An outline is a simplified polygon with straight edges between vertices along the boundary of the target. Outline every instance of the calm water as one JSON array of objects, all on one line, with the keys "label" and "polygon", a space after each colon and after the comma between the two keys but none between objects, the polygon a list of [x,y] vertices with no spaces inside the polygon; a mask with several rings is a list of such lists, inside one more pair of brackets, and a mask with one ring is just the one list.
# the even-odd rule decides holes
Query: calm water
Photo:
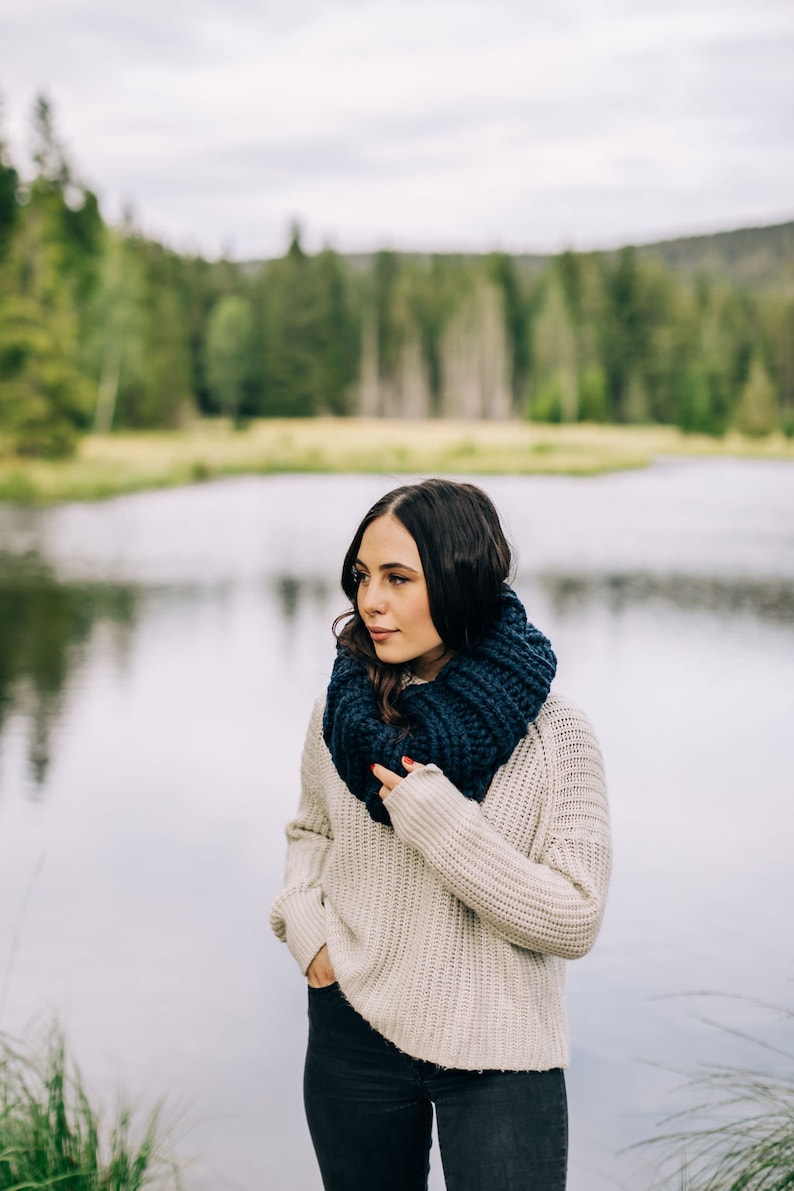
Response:
[{"label": "calm water", "polygon": [[[267,927],[267,910],[281,884],[283,825],[296,803],[299,753],[310,706],[327,679],[333,656],[329,624],[344,602],[335,585],[343,549],[363,509],[392,484],[382,478],[279,477],[243,480],[46,511],[0,510],[0,1029],[21,1033],[57,1013],[92,1089],[109,1100],[120,1083],[146,1103],[165,1095],[191,1186],[206,1191],[320,1191],[299,1102],[306,1001],[300,974]],[[501,510],[519,557],[516,587],[562,659],[556,685],[587,709],[605,749],[613,811],[617,866],[607,918],[595,952],[570,966],[572,1159],[571,1191],[650,1186],[618,1150],[648,1134],[673,1101],[678,1078],[663,1067],[758,1059],[754,1048],[700,1020],[703,1015],[760,1033],[769,1017],[741,1002],[677,996],[707,989],[790,1004],[794,961],[791,924],[792,724],[794,709],[794,467],[782,463],[670,462],[645,472],[594,479],[501,478],[483,482]]]}]

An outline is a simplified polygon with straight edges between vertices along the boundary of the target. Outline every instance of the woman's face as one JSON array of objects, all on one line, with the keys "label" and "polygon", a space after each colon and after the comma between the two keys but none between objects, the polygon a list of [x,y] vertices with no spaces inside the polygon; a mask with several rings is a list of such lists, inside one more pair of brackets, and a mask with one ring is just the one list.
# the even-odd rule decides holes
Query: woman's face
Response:
[{"label": "woman's face", "polygon": [[416,542],[400,521],[387,514],[370,523],[364,533],[356,562],[358,611],[371,637],[379,660],[391,664],[413,663],[411,667],[417,677],[431,680],[451,656],[441,639],[431,619],[427,587]]}]

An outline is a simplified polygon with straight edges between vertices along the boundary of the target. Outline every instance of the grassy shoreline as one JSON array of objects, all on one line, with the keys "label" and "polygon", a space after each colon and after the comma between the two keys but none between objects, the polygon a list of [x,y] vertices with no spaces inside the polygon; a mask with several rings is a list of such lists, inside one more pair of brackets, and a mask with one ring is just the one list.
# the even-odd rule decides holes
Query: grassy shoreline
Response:
[{"label": "grassy shoreline", "polygon": [[5,1035],[0,1035],[0,1187],[13,1191],[42,1191],[59,1185],[72,1191],[177,1191],[183,1186],[167,1132],[162,1126],[162,1103],[143,1115],[121,1098],[110,1114],[89,1096],[80,1074],[68,1054],[62,1028],[55,1022],[32,1054]]},{"label": "grassy shoreline", "polygon": [[190,484],[225,476],[252,474],[319,473],[501,475],[590,475],[649,466],[659,456],[746,457],[794,461],[794,442],[778,435],[756,440],[734,435],[721,439],[680,433],[676,428],[443,421],[314,418],[260,420],[239,432],[223,421],[199,421],[182,431],[130,432],[83,438],[73,459],[63,461],[0,459],[0,501],[31,504],[97,500],[132,492]]}]

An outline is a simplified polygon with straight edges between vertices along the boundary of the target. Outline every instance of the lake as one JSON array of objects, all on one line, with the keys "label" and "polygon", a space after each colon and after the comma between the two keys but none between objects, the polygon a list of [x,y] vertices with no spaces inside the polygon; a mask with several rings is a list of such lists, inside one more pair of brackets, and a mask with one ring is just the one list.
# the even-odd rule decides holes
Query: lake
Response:
[{"label": "lake", "polygon": [[[345,607],[337,577],[345,547],[364,509],[396,482],[387,477],[286,476],[238,479],[84,505],[29,510],[0,507],[0,1029],[28,1037],[56,1014],[91,1090],[109,1102],[121,1085],[144,1105],[164,1097],[189,1188],[214,1191],[320,1191],[299,1093],[306,1015],[303,981],[288,953],[268,932],[268,909],[282,882],[283,825],[296,805],[299,757],[309,711],[333,665],[332,620]],[[496,502],[517,553],[516,588],[561,658],[555,686],[585,708],[605,749],[617,860],[603,932],[592,954],[569,966],[571,1149],[570,1191],[650,1188],[648,1158],[618,1152],[649,1134],[678,1101],[676,1069],[704,1062],[768,1062],[763,1051],[730,1030],[790,1043],[791,1028],[741,997],[791,1005],[794,667],[794,465],[772,462],[671,460],[644,471],[593,478],[502,477],[480,481]],[[430,1186],[443,1187],[437,1159]]]}]

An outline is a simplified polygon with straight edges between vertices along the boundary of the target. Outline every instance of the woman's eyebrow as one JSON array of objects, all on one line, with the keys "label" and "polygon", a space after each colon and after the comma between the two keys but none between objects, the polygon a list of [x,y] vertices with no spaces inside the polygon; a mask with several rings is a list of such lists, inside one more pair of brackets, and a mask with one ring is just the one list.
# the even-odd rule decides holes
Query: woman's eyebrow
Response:
[{"label": "woman's eyebrow", "polygon": [[[417,570],[411,566],[401,562],[395,561],[381,564],[378,568],[381,572],[394,569],[403,569],[411,572],[417,574]],[[369,569],[363,561],[357,558],[355,565],[359,566],[366,570]]]}]

